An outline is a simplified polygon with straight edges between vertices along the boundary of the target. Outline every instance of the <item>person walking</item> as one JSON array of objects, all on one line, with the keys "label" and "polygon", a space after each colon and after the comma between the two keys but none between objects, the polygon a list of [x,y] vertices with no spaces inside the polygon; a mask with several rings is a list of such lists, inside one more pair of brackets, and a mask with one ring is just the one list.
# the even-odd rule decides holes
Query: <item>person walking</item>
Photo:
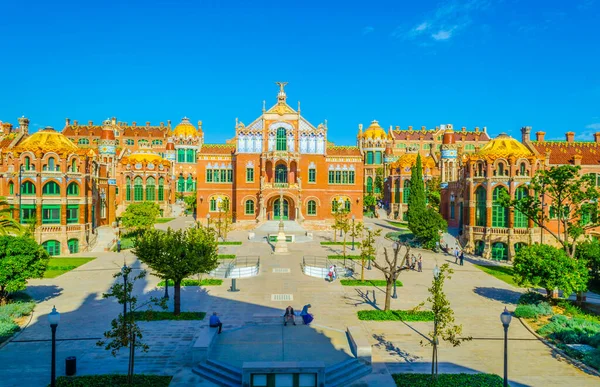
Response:
[{"label": "person walking", "polygon": [[333,282],[334,278],[334,265],[331,265],[329,268],[328,272],[327,277],[329,280],[329,282]]},{"label": "person walking", "polygon": [[455,264],[458,264],[459,256],[459,249],[457,248],[456,247],[454,251],[455,259]]},{"label": "person walking", "polygon": [[423,257],[419,256],[418,265],[418,272],[422,272],[422,258]]},{"label": "person walking", "polygon": [[461,252],[460,257],[460,266],[463,266],[464,256],[464,252]]}]

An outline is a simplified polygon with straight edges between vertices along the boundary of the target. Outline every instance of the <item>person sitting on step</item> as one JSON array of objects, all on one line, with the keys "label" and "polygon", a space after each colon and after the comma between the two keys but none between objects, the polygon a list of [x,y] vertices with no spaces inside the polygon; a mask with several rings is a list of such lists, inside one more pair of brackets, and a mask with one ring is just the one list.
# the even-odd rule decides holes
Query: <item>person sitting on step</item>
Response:
[{"label": "person sitting on step", "polygon": [[291,306],[288,306],[285,311],[284,318],[284,325],[285,327],[290,320],[293,324],[294,325],[296,325],[295,321],[295,317],[294,310]]}]

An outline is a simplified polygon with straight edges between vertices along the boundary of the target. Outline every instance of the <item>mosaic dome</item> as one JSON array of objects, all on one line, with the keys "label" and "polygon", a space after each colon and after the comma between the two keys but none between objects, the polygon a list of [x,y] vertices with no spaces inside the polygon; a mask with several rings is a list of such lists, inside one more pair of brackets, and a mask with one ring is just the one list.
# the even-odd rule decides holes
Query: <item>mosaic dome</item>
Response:
[{"label": "mosaic dome", "polygon": [[35,153],[39,153],[43,154],[53,152],[63,155],[77,152],[78,148],[74,143],[61,133],[50,127],[46,127],[30,136],[16,146],[15,150],[18,152],[30,151]]},{"label": "mosaic dome", "polygon": [[493,159],[500,158],[506,158],[513,156],[517,158],[533,156],[533,153],[522,143],[506,134],[502,133],[488,143],[477,152],[476,156],[483,158],[489,158]]},{"label": "mosaic dome", "polygon": [[365,131],[363,134],[363,138],[381,138],[386,139],[387,135],[384,129],[379,125],[377,120],[373,120],[370,125]]},{"label": "mosaic dome", "polygon": [[190,137],[197,136],[198,132],[196,128],[193,124],[191,124],[188,118],[184,117],[180,123],[173,129],[172,135],[174,136],[181,137],[179,136],[186,137]]}]

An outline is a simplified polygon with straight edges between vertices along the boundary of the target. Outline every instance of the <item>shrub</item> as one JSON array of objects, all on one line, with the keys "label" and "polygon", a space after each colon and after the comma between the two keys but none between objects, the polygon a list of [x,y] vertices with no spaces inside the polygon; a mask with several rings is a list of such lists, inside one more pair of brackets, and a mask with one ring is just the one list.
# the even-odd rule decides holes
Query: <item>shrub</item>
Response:
[{"label": "shrub", "polygon": [[446,387],[499,387],[503,386],[503,380],[500,376],[492,374],[467,374],[463,373],[457,374],[438,374],[437,381],[434,385],[431,379],[431,374],[421,374],[404,373],[400,374],[392,374],[397,387],[429,387],[433,386]]},{"label": "shrub", "polygon": [[541,302],[537,304],[522,304],[518,305],[514,313],[515,317],[526,318],[537,318],[541,316],[553,315],[552,307],[546,302]]},{"label": "shrub", "polygon": [[[344,245],[352,245],[352,243],[351,241],[347,242],[343,242],[323,241],[325,242],[320,242],[321,245],[327,246]],[[360,242],[354,242],[354,245],[360,247]]]},{"label": "shrub", "polygon": [[542,294],[535,292],[529,291],[520,296],[519,301],[518,299],[518,304],[536,304],[545,301],[546,299]]},{"label": "shrub", "polygon": [[220,254],[222,255],[218,255],[218,259],[235,259],[236,257],[236,255],[234,254]]},{"label": "shrub", "polygon": [[600,350],[600,324],[580,318],[570,318],[563,315],[556,315],[551,318],[549,323],[538,329],[538,333],[543,336],[568,344],[586,344],[594,347]]},{"label": "shrub", "polygon": [[221,241],[216,244],[220,245],[240,245],[243,243],[240,241]]},{"label": "shrub", "polygon": [[[341,255],[329,255],[328,254],[327,259],[332,260],[343,260],[345,256]],[[360,255],[346,255],[345,259],[356,260],[360,260],[362,259]],[[372,256],[368,258],[368,260],[372,260],[376,259]]]},{"label": "shrub", "polygon": [[[218,279],[204,279],[200,281],[200,286],[218,286],[222,284],[224,280]],[[181,281],[181,286],[199,286],[199,281],[195,279],[185,279]],[[165,287],[165,281],[163,280],[156,285],[160,287]],[[168,285],[170,286],[174,286],[174,282],[171,280],[169,280]]]},{"label": "shrub", "polygon": [[[70,377],[62,376],[57,378],[56,383],[57,387],[101,387],[110,386],[114,387],[123,386],[128,386],[127,381],[127,375],[86,375]],[[168,387],[173,376],[148,375],[134,374],[132,386],[155,387]]]},{"label": "shrub", "polygon": [[365,310],[357,312],[359,320],[370,321],[433,321],[434,317],[434,313],[432,311],[412,310],[391,310],[387,311],[379,310]]},{"label": "shrub", "polygon": [[1,320],[0,318],[0,343],[4,341],[4,339],[9,337],[16,332],[19,331],[19,326],[16,324],[11,320]]}]

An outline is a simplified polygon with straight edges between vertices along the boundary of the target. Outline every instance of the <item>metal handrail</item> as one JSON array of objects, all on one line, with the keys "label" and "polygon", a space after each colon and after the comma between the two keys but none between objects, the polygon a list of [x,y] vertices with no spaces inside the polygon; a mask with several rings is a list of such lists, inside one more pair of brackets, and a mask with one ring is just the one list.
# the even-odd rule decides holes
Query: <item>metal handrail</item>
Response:
[{"label": "metal handrail", "polygon": [[344,267],[353,271],[355,268],[355,264],[354,260],[350,259],[346,259],[346,263],[347,264],[343,265],[343,260],[337,260],[333,261],[328,259],[324,256],[313,256],[307,255],[309,256],[303,256],[303,266],[307,266],[328,268],[334,265]]},{"label": "metal handrail", "polygon": [[229,278],[234,270],[243,268],[252,267],[256,267],[257,271],[258,271],[260,264],[260,256],[246,256],[244,257],[240,257],[236,258],[230,262],[227,266],[225,273],[225,278]]}]

